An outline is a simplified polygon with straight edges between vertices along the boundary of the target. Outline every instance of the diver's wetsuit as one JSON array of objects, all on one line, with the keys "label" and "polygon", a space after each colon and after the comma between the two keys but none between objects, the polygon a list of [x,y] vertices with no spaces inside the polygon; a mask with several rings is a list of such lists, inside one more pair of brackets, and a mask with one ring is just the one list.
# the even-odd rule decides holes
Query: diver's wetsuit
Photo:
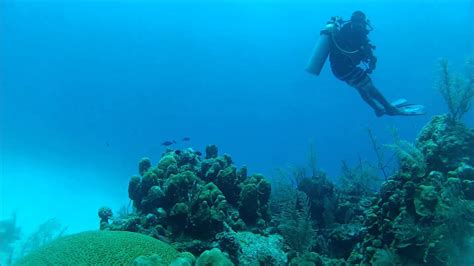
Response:
[{"label": "diver's wetsuit", "polygon": [[375,68],[376,59],[372,51],[372,45],[370,45],[369,40],[365,31],[358,31],[351,28],[351,23],[346,23],[334,36],[334,42],[331,49],[329,57],[332,71],[337,78],[348,83],[352,87],[356,88],[362,97],[374,110],[377,116],[385,114],[394,115],[398,113],[397,108],[393,107],[375,87],[372,82],[367,71],[358,66],[361,62],[365,62],[372,66],[370,71]]}]

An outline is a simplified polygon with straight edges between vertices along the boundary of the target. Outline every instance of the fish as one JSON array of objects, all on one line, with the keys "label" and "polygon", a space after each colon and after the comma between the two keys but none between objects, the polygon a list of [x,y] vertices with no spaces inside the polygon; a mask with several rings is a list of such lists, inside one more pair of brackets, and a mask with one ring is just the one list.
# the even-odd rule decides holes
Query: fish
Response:
[{"label": "fish", "polygon": [[189,141],[192,140],[188,137],[185,137],[181,139],[183,140],[181,141],[186,141],[184,142]]},{"label": "fish", "polygon": [[169,146],[176,143],[176,141],[172,140],[174,141],[172,141],[166,140],[168,141],[164,141],[161,145],[165,146]]},{"label": "fish", "polygon": [[202,154],[200,151],[196,151],[195,154],[199,156],[203,155]]},{"label": "fish", "polygon": [[175,150],[174,153],[178,155],[181,155],[182,151],[181,153],[181,150]]}]

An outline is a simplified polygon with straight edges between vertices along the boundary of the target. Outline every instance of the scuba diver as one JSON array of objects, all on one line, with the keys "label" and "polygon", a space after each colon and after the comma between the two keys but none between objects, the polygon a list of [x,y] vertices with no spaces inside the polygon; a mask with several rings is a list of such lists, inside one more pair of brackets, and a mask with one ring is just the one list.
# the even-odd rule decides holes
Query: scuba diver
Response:
[{"label": "scuba diver", "polygon": [[374,85],[369,75],[373,72],[376,67],[377,59],[373,52],[375,46],[371,44],[367,36],[373,29],[363,12],[359,11],[354,11],[349,21],[345,21],[338,17],[333,17],[321,34],[307,70],[315,75],[319,74],[328,56],[333,74],[338,78],[357,90],[365,102],[373,108],[377,117],[385,115],[419,115],[424,114],[424,106],[420,105],[410,104],[404,99],[400,99],[392,103],[388,102],[378,89]]}]

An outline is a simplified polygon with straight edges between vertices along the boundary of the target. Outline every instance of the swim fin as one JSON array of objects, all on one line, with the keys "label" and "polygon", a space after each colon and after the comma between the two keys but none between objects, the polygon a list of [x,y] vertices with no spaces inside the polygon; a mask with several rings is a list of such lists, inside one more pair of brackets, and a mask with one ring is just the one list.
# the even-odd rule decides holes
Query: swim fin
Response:
[{"label": "swim fin", "polygon": [[400,115],[410,116],[421,115],[425,115],[425,108],[423,105],[415,104],[405,104],[401,106],[397,106],[397,108],[400,112],[399,116]]},{"label": "swim fin", "polygon": [[409,103],[408,102],[406,99],[400,98],[402,99],[399,99],[391,103],[391,105],[397,107],[401,107]]}]

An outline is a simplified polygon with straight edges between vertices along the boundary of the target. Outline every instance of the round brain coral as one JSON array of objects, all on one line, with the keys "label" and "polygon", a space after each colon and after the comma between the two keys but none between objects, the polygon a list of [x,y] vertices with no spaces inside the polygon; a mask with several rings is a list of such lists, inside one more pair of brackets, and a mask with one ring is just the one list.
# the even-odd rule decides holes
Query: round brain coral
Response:
[{"label": "round brain coral", "polygon": [[18,261],[13,265],[132,265],[135,258],[144,255],[156,254],[160,256],[162,261],[168,265],[179,256],[179,252],[166,243],[145,235],[136,233],[121,231],[89,231],[59,238],[39,248]]}]

